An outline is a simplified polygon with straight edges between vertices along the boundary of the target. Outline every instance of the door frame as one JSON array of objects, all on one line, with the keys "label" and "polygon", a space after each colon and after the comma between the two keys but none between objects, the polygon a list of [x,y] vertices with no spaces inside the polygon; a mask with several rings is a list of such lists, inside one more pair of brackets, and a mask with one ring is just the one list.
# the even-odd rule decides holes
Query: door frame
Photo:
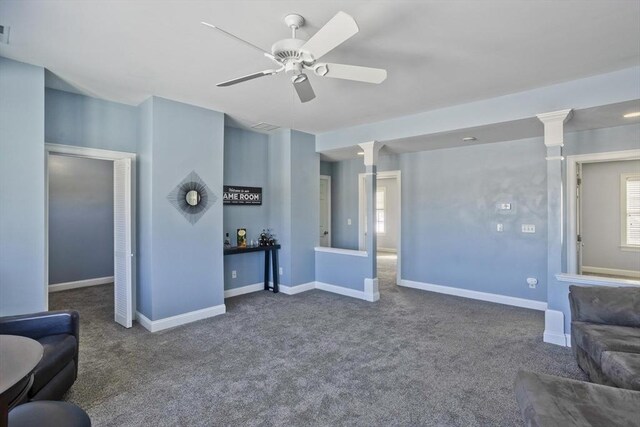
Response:
[{"label": "door frame", "polygon": [[577,214],[578,210],[577,203],[577,164],[592,163],[640,159],[640,149],[632,149],[628,150],[585,154],[566,156],[566,163],[567,213],[566,219],[567,229],[566,260],[567,264],[566,268],[568,274],[579,274],[577,254]]},{"label": "door frame", "polygon": [[[130,180],[131,186],[130,190],[131,202],[131,217],[129,217],[131,234],[130,238],[132,251],[131,270],[132,300],[132,312],[135,319],[136,307],[136,221],[136,159],[137,155],[134,153],[65,145],[50,143],[45,143],[45,245],[45,279],[44,283],[45,303],[46,310],[49,310],[49,167],[48,163],[49,155],[58,155],[112,161],[124,159],[126,158],[131,159]],[[115,252],[114,254],[114,264],[115,262]]]},{"label": "door frame", "polygon": [[328,247],[331,247],[332,235],[332,226],[331,209],[332,211],[331,202],[331,192],[332,194],[331,186],[332,182],[331,181],[331,176],[327,175],[320,175],[320,180],[327,180],[327,197],[328,213],[327,217],[328,225]]},{"label": "door frame", "polygon": [[[401,174],[401,170],[393,170],[389,171],[381,171],[376,173],[376,185],[378,179],[391,179],[395,178],[398,198],[397,242],[397,273],[396,284],[399,285],[402,279],[401,270],[402,242],[402,195]],[[366,251],[366,244],[365,229],[364,225],[366,216],[365,195],[365,173],[360,173],[358,180],[358,199],[359,203],[358,212],[358,232],[359,250]],[[377,257],[377,247],[372,249]]]}]

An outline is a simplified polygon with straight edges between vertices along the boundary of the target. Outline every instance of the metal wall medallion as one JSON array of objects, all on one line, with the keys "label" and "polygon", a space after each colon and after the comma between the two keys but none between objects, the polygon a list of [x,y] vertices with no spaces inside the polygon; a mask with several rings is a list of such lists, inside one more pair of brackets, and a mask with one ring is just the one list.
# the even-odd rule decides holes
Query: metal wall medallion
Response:
[{"label": "metal wall medallion", "polygon": [[170,203],[193,225],[201,218],[211,205],[215,204],[217,197],[208,187],[195,171],[193,171],[188,175],[171,191],[167,197]]}]

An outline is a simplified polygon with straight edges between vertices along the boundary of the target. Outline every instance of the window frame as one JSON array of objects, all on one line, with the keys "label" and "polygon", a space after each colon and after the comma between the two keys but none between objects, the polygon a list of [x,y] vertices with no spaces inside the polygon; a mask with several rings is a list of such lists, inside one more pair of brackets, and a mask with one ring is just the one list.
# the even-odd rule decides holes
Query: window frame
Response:
[{"label": "window frame", "polygon": [[627,215],[628,217],[627,208],[627,184],[629,180],[636,180],[640,181],[640,173],[624,173],[620,175],[620,228],[621,232],[620,245],[621,250],[626,251],[640,251],[640,244],[629,244],[627,238]]}]

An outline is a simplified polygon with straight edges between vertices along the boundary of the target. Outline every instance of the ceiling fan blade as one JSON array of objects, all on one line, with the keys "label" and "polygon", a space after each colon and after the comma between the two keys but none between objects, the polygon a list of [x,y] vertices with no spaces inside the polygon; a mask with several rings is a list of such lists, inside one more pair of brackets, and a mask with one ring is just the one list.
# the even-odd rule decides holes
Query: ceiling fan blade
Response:
[{"label": "ceiling fan blade", "polygon": [[340,11],[303,45],[300,49],[312,55],[314,59],[318,59],[357,33],[359,29],[354,19],[349,15],[344,12]]},{"label": "ceiling fan blade", "polygon": [[201,24],[218,31],[229,37],[238,41],[261,52],[265,56],[277,62],[276,58],[270,53],[266,51],[260,47],[249,42],[235,35],[224,30],[219,27],[209,23],[202,21],[201,20]]},{"label": "ceiling fan blade", "polygon": [[237,78],[223,82],[217,84],[216,86],[221,87],[231,86],[232,85],[250,80],[269,75],[277,74],[281,70],[266,70],[263,71],[247,75]]},{"label": "ceiling fan blade", "polygon": [[315,98],[315,94],[308,78],[305,77],[302,81],[296,81],[295,77],[293,84],[296,91],[299,97],[301,102],[304,103],[310,101]]},{"label": "ceiling fan blade", "polygon": [[387,70],[382,69],[341,64],[326,63],[328,64],[318,64],[312,68],[319,76],[358,81],[377,84],[383,83],[387,76]]}]

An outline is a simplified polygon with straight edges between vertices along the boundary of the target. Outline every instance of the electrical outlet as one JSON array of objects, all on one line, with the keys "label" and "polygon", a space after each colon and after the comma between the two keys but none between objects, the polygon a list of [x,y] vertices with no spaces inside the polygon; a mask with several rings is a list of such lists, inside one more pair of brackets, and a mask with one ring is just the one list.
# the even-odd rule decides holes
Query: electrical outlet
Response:
[{"label": "electrical outlet", "polygon": [[511,210],[511,204],[509,203],[501,203],[499,204],[498,205],[498,209],[501,210]]},{"label": "electrical outlet", "polygon": [[536,278],[527,278],[527,282],[529,286],[529,288],[534,289],[537,287],[538,281]]},{"label": "electrical outlet", "polygon": [[283,275],[283,269],[281,266],[279,269],[279,275]]},{"label": "electrical outlet", "polygon": [[351,225],[352,223],[351,218],[348,218],[347,223],[347,225]]},{"label": "electrical outlet", "polygon": [[233,279],[237,278],[237,274],[236,270],[233,270],[232,273],[232,279]]},{"label": "electrical outlet", "polygon": [[504,231],[504,227],[502,223],[498,223],[496,227],[496,231],[498,232],[502,232]]},{"label": "electrical outlet", "polygon": [[535,225],[531,224],[522,224],[522,233],[534,233],[536,232],[536,228]]}]

